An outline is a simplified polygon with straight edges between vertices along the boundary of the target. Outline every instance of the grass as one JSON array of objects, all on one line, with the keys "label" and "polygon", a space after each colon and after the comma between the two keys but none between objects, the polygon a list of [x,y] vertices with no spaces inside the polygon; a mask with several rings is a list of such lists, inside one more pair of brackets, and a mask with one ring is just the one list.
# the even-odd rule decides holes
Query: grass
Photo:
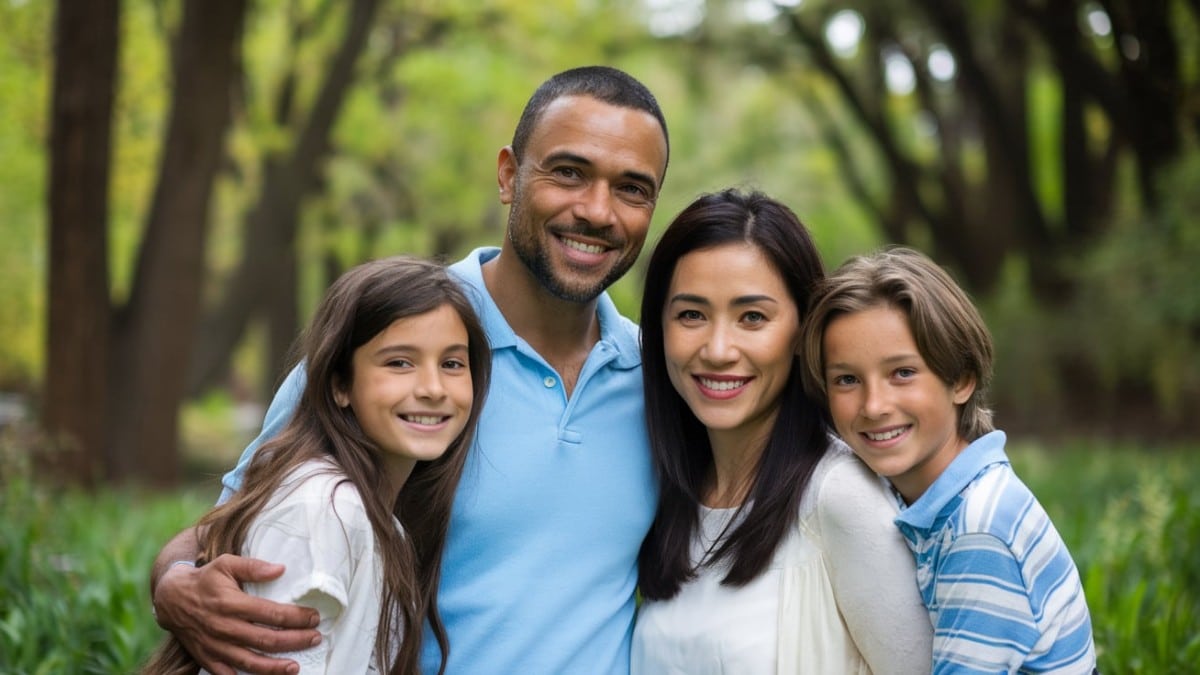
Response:
[{"label": "grass", "polygon": [[[0,648],[0,673],[16,675],[50,673],[131,673],[162,637],[149,611],[147,580],[149,566],[160,545],[209,506],[217,488],[215,481],[174,495],[111,489],[92,494],[37,485],[0,439]],[[1163,450],[1100,443],[1063,444],[1050,449],[1031,444],[1014,446],[1011,453],[1017,471],[1046,506],[1079,565],[1091,609],[1101,669],[1105,673],[1195,673],[1200,660],[1200,489],[1196,484],[1199,448]]]}]

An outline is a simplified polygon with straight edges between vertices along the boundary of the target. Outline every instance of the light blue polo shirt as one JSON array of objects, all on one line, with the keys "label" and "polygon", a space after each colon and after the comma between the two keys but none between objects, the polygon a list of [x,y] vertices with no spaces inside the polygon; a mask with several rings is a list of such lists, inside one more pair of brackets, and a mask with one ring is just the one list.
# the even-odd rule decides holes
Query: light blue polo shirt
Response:
[{"label": "light blue polo shirt", "polygon": [[[657,496],[645,427],[637,325],[621,316],[606,293],[598,301],[601,339],[592,349],[569,400],[556,372],[508,325],[484,287],[481,265],[498,254],[499,248],[480,248],[450,268],[466,285],[493,349],[491,389],[453,506],[438,602],[451,641],[447,672],[452,675],[525,674],[538,675],[628,673],[639,547],[654,517]],[[224,477],[225,496],[240,484],[241,474],[253,451],[286,423],[303,386],[303,371],[293,370],[268,409],[263,434],[246,449],[237,467]],[[422,663],[424,672],[437,672],[437,644],[427,633]]]}]

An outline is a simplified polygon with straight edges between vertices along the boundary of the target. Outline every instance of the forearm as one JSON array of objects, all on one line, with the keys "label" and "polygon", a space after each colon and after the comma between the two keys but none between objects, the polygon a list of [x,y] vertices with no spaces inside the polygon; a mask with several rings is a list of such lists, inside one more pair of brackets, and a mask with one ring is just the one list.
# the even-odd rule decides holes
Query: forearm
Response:
[{"label": "forearm", "polygon": [[150,585],[151,599],[155,595],[159,582],[175,562],[183,560],[193,561],[198,557],[200,550],[198,535],[195,527],[189,527],[176,535],[163,547],[152,565],[150,579]]}]

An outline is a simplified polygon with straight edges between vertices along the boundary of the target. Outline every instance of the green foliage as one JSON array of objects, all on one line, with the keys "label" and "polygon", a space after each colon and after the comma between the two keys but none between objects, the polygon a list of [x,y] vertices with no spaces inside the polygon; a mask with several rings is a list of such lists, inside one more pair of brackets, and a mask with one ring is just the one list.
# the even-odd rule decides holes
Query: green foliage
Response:
[{"label": "green foliage", "polygon": [[15,674],[52,673],[133,673],[162,635],[149,612],[148,583],[149,567],[159,547],[174,533],[193,521],[211,502],[195,494],[168,496],[109,489],[92,495],[74,489],[62,491],[34,483],[23,458],[25,452],[10,435],[0,438],[0,512],[4,512],[5,524],[0,530],[0,672]]},{"label": "green foliage", "polygon": [[1193,449],[1100,446],[1071,442],[1052,454],[1037,446],[1016,446],[1011,453],[1016,471],[1040,499],[1067,544],[1079,568],[1091,613],[1101,673],[1191,673],[1200,659],[1200,584],[1200,490]]}]

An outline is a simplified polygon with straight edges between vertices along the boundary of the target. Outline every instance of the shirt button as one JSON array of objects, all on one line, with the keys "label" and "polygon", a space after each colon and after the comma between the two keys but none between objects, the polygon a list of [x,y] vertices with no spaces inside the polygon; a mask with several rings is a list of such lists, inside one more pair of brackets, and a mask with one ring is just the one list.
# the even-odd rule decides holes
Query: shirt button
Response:
[{"label": "shirt button", "polygon": [[544,378],[543,383],[546,388],[551,388],[555,387],[557,383],[554,377],[548,376]]}]

